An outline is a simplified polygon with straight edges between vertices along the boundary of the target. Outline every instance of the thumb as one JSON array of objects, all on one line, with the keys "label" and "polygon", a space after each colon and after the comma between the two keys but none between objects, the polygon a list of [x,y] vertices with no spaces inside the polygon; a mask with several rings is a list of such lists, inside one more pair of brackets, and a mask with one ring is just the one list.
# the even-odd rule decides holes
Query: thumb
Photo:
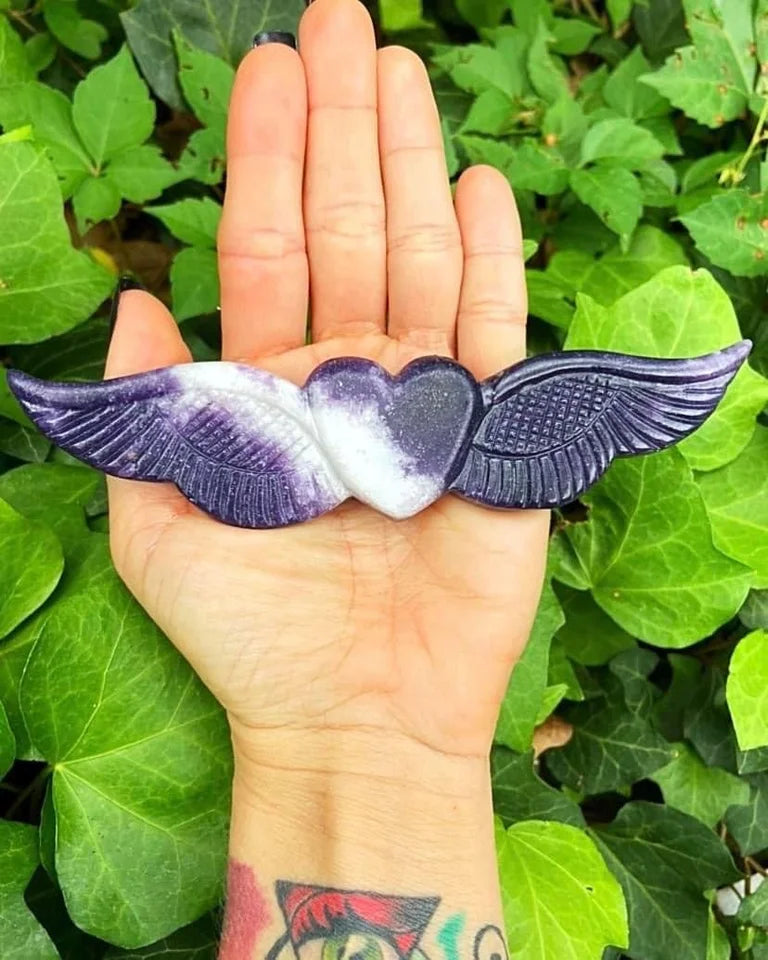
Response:
[{"label": "thumb", "polygon": [[[140,589],[146,562],[163,532],[171,522],[192,508],[174,486],[166,483],[151,483],[108,477],[110,516],[110,537],[113,558],[118,571],[131,589]],[[121,281],[113,310],[115,321],[105,369],[105,378],[110,379],[191,361],[191,355],[182,338],[177,324],[167,308],[156,298],[144,290],[129,286],[129,282]]]},{"label": "thumb", "polygon": [[121,280],[116,295],[113,313],[115,320],[105,371],[105,379],[127,375],[190,361],[191,356],[182,338],[175,320],[165,306],[155,297],[125,280]]}]

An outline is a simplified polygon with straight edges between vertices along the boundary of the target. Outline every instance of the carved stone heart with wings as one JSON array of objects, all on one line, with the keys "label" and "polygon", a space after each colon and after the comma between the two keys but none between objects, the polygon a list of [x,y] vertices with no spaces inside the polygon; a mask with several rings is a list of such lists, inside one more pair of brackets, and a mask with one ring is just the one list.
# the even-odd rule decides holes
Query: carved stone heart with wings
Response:
[{"label": "carved stone heart with wings", "polygon": [[601,476],[615,457],[654,452],[686,438],[710,416],[752,347],[747,340],[720,351],[694,359],[661,360],[603,352],[567,352],[528,359],[480,383],[461,364],[439,357],[418,358],[393,377],[372,361],[348,357],[325,362],[314,371],[303,388],[260,370],[227,362],[187,364],[99,383],[52,383],[10,370],[8,384],[31,419],[59,447],[108,474],[137,480],[174,482],[188,499],[227,524],[253,528],[281,527],[320,516],[351,496],[398,520],[414,515],[449,491],[484,505],[498,508],[554,507],[576,499]]}]

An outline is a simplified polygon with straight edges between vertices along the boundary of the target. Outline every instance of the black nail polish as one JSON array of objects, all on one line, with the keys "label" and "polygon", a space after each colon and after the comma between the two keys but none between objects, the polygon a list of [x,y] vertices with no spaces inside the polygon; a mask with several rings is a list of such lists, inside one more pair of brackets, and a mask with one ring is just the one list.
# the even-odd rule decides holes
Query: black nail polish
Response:
[{"label": "black nail polish", "polygon": [[111,332],[114,328],[117,317],[121,295],[126,291],[136,289],[143,290],[147,289],[138,281],[128,275],[124,275],[119,278],[116,290],[112,301],[109,322]]},{"label": "black nail polish", "polygon": [[253,39],[252,46],[256,47],[271,43],[280,43],[296,49],[296,40],[294,34],[287,32],[269,31],[256,34]]}]

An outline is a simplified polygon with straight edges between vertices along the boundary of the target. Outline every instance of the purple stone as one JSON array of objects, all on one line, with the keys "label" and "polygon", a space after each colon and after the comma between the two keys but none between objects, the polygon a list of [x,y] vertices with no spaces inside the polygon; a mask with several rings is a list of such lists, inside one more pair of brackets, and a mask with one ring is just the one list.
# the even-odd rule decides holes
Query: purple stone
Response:
[{"label": "purple stone", "polygon": [[75,456],[109,474],[130,479],[174,482],[188,499],[224,522],[250,528],[280,527],[320,516],[352,496],[393,517],[403,519],[424,509],[449,490],[482,505],[506,508],[558,506],[577,498],[603,474],[613,458],[660,450],[688,436],[711,415],[752,346],[745,341],[712,354],[687,360],[661,360],[599,352],[565,352],[526,360],[479,384],[459,363],[435,356],[416,360],[394,377],[372,362],[353,357],[330,360],[315,369],[303,389],[263,371],[232,363],[188,364],[100,383],[49,383],[12,370],[7,380],[24,409],[48,438]]},{"label": "purple stone", "polygon": [[320,442],[351,495],[398,519],[413,515],[440,498],[459,469],[476,424],[482,412],[482,398],[478,383],[464,367],[448,359],[429,357],[412,362],[397,376],[392,376],[370,360],[346,358],[326,362],[314,371],[305,386]]}]

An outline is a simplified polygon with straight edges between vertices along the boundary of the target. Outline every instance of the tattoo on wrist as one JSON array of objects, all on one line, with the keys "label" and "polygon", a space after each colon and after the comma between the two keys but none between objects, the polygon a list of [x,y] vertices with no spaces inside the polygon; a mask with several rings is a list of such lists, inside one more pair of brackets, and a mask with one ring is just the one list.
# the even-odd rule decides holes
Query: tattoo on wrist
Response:
[{"label": "tattoo on wrist", "polygon": [[450,915],[432,936],[438,946],[438,957],[433,956],[424,949],[422,942],[434,919],[440,903],[440,897],[409,897],[281,881],[275,883],[276,919],[280,918],[285,929],[272,943],[260,942],[274,920],[266,897],[260,890],[250,867],[232,860],[228,878],[228,900],[220,960],[330,960],[509,960],[504,936],[498,927],[489,924],[480,928],[473,936],[471,958],[459,945],[467,921],[461,912]]}]

